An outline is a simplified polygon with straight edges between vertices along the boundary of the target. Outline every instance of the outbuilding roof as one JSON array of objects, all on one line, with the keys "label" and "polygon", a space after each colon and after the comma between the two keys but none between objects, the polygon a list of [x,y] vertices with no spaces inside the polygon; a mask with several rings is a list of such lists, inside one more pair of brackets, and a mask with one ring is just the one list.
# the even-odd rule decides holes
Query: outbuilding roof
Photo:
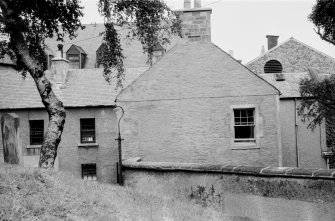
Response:
[{"label": "outbuilding roof", "polygon": [[309,76],[311,75],[307,72],[303,72],[299,73],[281,73],[282,77],[284,80],[279,81],[275,80],[277,79],[276,74],[269,74],[271,73],[264,74],[260,74],[261,77],[276,87],[281,93],[280,98],[298,98],[302,96],[300,96],[299,87],[299,83],[300,83],[302,79],[311,77]]}]

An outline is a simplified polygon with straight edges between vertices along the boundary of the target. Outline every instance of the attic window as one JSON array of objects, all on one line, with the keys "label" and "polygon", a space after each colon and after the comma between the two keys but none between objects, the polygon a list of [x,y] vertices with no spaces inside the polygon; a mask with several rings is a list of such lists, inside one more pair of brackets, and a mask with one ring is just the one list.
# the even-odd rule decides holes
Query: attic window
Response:
[{"label": "attic window", "polygon": [[84,68],[85,61],[86,55],[85,51],[79,46],[73,44],[67,51],[66,54],[67,60],[71,61],[70,62],[70,68],[75,69],[80,69]]},{"label": "attic window", "polygon": [[264,67],[264,73],[282,73],[282,66],[280,62],[276,60],[271,60],[267,62]]},{"label": "attic window", "polygon": [[97,48],[96,55],[96,67],[98,68],[102,67],[101,60],[103,52],[105,51],[107,46],[106,45],[104,42],[103,45],[102,43],[98,49]]}]

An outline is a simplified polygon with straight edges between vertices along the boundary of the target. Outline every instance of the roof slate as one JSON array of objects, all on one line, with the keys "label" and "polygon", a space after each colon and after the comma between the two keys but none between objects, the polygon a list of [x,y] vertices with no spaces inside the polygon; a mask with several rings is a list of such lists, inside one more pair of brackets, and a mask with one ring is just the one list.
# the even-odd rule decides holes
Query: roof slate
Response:
[{"label": "roof slate", "polygon": [[300,81],[305,78],[309,78],[310,76],[308,72],[303,72],[299,73],[283,73],[282,76],[283,74],[285,80],[283,81],[276,81],[276,74],[268,74],[270,73],[264,74],[260,74],[261,77],[273,85],[278,88],[278,89],[281,93],[280,98],[298,98],[300,97],[299,86]]},{"label": "roof slate", "polygon": [[187,42],[181,41],[158,61],[118,95],[119,101],[133,101],[179,99],[213,97],[219,97],[271,95],[279,94],[279,91],[272,85],[245,67],[221,49],[212,43],[206,42]]},{"label": "roof slate", "polygon": [[[49,53],[55,56],[58,49],[57,44],[63,44],[63,51],[65,52],[74,44],[79,47],[87,53],[84,68],[96,68],[96,52],[103,42],[104,24],[85,24],[85,29],[82,30],[80,29],[76,31],[77,37],[73,39],[65,38],[63,43],[55,40],[55,38],[51,39],[46,39],[46,45],[49,47],[45,50]],[[126,39],[129,29],[125,28],[119,28],[118,32],[120,36],[123,53],[125,57],[124,64],[126,68],[134,68],[139,67],[148,66],[147,61],[147,55],[143,53],[142,44],[137,40],[133,40],[131,41]],[[164,45],[164,48],[168,50],[174,45],[178,38],[179,37],[172,37],[171,44]]]},{"label": "roof slate", "polygon": [[[110,85],[103,78],[103,69],[73,69],[68,71],[65,85],[60,88],[53,84],[54,91],[61,101],[64,103],[65,107],[76,107],[99,106],[105,106],[114,105],[115,98],[119,90],[115,90],[116,85],[114,80]],[[0,79],[0,92],[1,96],[0,103],[0,109],[40,108],[44,107],[34,82],[30,75],[27,75],[26,79],[22,79],[21,75],[9,67],[7,70],[1,70]],[[127,68],[125,75],[124,87],[126,86],[147,69],[147,67],[141,67],[137,68]],[[49,80],[53,81],[52,75],[48,71],[46,74]]]}]

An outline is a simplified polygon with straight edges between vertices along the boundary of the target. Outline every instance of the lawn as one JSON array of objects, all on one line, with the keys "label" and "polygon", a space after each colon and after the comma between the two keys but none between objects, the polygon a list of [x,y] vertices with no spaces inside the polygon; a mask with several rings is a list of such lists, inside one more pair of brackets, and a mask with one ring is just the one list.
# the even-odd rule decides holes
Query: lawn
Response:
[{"label": "lawn", "polygon": [[134,190],[128,187],[121,187],[117,185],[103,184],[92,181],[84,181],[74,177],[67,173],[36,169],[21,168],[16,166],[0,165],[0,221],[7,220],[76,220],[113,220],[157,220],[161,221],[184,220],[231,220],[221,212],[210,207],[205,207],[196,203],[190,199],[175,197],[171,198],[162,194],[151,194],[146,191]]}]

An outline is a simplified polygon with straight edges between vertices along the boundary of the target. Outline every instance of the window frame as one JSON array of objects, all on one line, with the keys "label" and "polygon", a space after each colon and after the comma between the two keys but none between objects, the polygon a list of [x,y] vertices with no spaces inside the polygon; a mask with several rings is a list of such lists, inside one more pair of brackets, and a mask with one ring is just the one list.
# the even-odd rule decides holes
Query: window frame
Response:
[{"label": "window frame", "polygon": [[[41,120],[29,120],[29,139],[30,139],[29,141],[30,145],[42,145],[42,144],[44,140],[44,121],[43,119]],[[31,134],[33,133],[32,124],[33,122],[37,122],[41,123],[42,127],[42,131],[43,132],[39,131],[38,130],[39,134],[37,135],[41,136],[40,135],[42,136],[40,137],[37,138],[42,140],[40,141],[42,142],[33,142],[33,140],[32,136],[36,136],[36,133],[35,135]],[[39,130],[41,127],[34,127],[34,129],[39,128]],[[33,138],[36,139],[36,138],[37,137]]]},{"label": "window frame", "polygon": [[[97,179],[97,168],[96,163],[89,163],[87,164],[81,164],[81,169],[82,179],[85,180],[96,181]],[[95,168],[87,168],[91,166],[92,166]],[[86,169],[86,171],[83,170]]]},{"label": "window frame", "polygon": [[[272,58],[268,60],[264,63],[263,70],[264,74],[278,74],[283,73],[283,67],[282,62],[277,59]],[[271,70],[271,66],[269,65],[274,65],[272,64],[276,63],[276,65],[280,66],[280,71],[273,71],[273,70],[269,72],[270,71],[265,72],[267,71],[265,70]],[[273,69],[273,66],[272,67]]]},{"label": "window frame", "polygon": [[[80,143],[83,144],[87,144],[96,143],[96,127],[95,118],[80,118]],[[88,120],[92,120],[95,122],[92,125],[95,127],[92,129],[83,129],[83,121],[87,121]],[[83,143],[83,132],[86,133],[92,133],[93,135],[93,140],[91,141],[84,141]],[[88,125],[87,123],[86,125]]]},{"label": "window frame", "polygon": [[[234,105],[230,106],[231,120],[231,149],[259,149],[259,121],[259,113],[258,109],[256,105],[250,104],[245,104],[243,105]],[[236,139],[235,136],[235,117],[234,110],[242,110],[244,109],[253,109],[254,129],[254,138],[248,138]]]}]

